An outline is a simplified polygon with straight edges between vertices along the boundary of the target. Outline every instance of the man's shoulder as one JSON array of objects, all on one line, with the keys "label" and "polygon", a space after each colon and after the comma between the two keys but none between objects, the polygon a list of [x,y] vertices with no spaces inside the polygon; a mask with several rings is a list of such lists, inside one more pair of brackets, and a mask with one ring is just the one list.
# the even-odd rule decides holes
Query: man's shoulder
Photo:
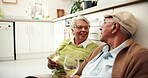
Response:
[{"label": "man's shoulder", "polygon": [[70,40],[71,39],[67,39],[62,42],[69,42]]},{"label": "man's shoulder", "polygon": [[67,45],[70,40],[71,39],[66,39],[68,40],[63,40],[60,45]]},{"label": "man's shoulder", "polygon": [[[142,62],[148,60],[148,49],[134,42],[130,47],[128,51],[128,56],[132,56],[133,58],[132,59],[136,60],[134,61],[139,61]],[[139,60],[137,60],[137,59],[138,59]]]},{"label": "man's shoulder", "polygon": [[97,47],[96,48],[93,52],[95,54],[97,54],[101,52],[103,47],[107,44],[105,44]]},{"label": "man's shoulder", "polygon": [[70,39],[66,39],[65,41],[64,39],[62,43],[67,43],[71,40]]},{"label": "man's shoulder", "polygon": [[131,56],[135,57],[136,58],[140,58],[138,59],[143,58],[144,58],[148,56],[148,49],[140,45],[135,42],[129,47],[128,51],[128,55]]},{"label": "man's shoulder", "polygon": [[93,42],[89,45],[97,46],[99,46],[95,43]]},{"label": "man's shoulder", "polygon": [[140,50],[148,51],[148,49],[142,46],[135,42],[130,46],[130,49],[137,51],[142,51]]}]

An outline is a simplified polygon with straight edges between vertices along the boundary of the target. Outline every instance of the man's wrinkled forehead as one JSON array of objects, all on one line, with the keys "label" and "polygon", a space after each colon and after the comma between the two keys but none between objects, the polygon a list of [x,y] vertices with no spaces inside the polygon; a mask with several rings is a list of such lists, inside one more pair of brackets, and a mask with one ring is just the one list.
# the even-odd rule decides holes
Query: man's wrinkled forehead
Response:
[{"label": "man's wrinkled forehead", "polygon": [[112,16],[108,17],[106,17],[105,16],[104,21],[107,20],[114,20]]}]

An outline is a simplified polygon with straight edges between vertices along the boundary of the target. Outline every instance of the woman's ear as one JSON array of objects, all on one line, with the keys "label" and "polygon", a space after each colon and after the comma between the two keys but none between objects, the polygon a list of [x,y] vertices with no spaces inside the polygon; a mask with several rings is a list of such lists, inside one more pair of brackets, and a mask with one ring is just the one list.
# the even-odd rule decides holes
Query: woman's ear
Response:
[{"label": "woman's ear", "polygon": [[112,29],[112,34],[116,33],[120,28],[120,24],[118,23],[114,23]]}]

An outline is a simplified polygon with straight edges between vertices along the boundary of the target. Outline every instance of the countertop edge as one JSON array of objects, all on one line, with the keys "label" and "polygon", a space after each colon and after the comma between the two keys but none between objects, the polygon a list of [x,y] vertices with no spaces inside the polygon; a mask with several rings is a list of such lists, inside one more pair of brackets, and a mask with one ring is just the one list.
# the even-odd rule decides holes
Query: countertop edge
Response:
[{"label": "countertop edge", "polygon": [[49,22],[53,23],[53,20],[52,20],[48,19],[50,20],[46,19],[37,19],[39,20],[31,19],[10,19],[4,18],[0,18],[0,21],[3,22]]}]

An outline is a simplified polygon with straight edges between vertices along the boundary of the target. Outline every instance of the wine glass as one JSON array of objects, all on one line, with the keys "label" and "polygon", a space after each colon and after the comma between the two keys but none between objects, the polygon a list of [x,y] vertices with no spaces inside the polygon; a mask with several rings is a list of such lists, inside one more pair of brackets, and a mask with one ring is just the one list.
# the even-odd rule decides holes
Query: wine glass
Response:
[{"label": "wine glass", "polygon": [[71,78],[78,70],[79,68],[79,57],[77,56],[66,56],[64,62],[64,69],[67,75],[70,75]]}]

